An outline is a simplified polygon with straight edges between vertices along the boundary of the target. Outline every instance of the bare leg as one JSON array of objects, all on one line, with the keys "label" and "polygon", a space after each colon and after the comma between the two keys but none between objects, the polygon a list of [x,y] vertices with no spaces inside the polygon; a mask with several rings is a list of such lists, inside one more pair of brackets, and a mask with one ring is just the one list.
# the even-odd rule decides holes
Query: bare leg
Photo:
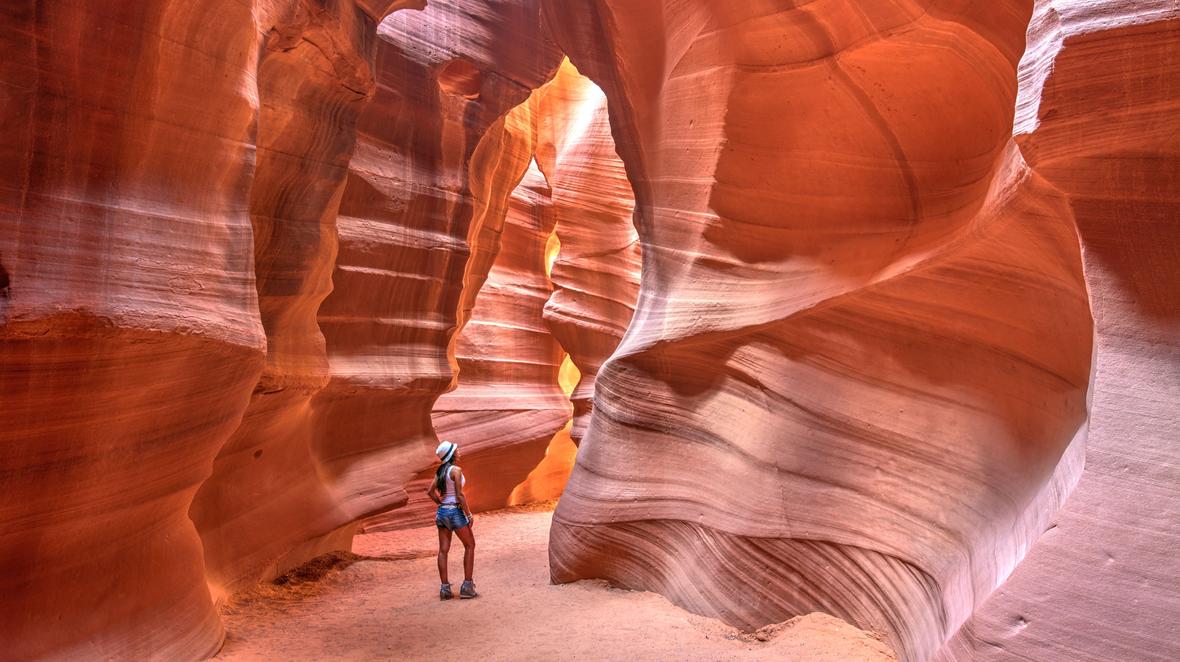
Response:
[{"label": "bare leg", "polygon": [[452,539],[452,531],[444,527],[438,527],[439,537],[438,568],[441,584],[448,584],[448,555]]},{"label": "bare leg", "polygon": [[457,530],[455,532],[463,544],[465,549],[464,554],[464,565],[465,581],[472,581],[474,563],[475,547],[475,539],[471,527],[467,526]]}]

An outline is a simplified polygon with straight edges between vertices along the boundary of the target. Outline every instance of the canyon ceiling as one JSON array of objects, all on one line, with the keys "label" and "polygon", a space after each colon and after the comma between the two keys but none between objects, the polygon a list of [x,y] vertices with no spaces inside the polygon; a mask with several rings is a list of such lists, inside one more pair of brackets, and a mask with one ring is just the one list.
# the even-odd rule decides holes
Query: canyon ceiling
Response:
[{"label": "canyon ceiling", "polygon": [[9,0],[0,11],[0,127],[0,636],[4,658],[208,658],[225,637],[216,606],[231,593],[351,543],[353,534],[421,519],[438,435],[462,443],[479,510],[557,497],[549,552],[554,582],[593,578],[661,593],[684,608],[748,628],[819,610],[884,634],[902,659],[1180,659],[1180,283],[1180,4],[1175,0],[743,0],[149,0],[126,2]]}]

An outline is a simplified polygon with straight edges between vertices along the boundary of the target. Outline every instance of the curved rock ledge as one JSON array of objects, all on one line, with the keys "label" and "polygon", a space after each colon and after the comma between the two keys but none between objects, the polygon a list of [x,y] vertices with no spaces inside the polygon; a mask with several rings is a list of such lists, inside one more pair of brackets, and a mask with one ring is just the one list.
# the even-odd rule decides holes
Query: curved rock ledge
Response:
[{"label": "curved rock ledge", "polygon": [[[596,381],[595,412],[553,524],[550,554],[556,582],[585,577],[608,565],[627,583],[657,590],[690,609],[752,627],[818,609],[837,610],[862,628],[881,628],[906,659],[927,659],[1016,567],[1078,479],[1082,467],[1092,328],[1072,214],[1065,198],[1028,169],[1010,134],[1028,6],[901,2],[864,11],[844,3],[780,6],[602,2],[548,3],[547,17],[573,62],[606,91],[618,147],[636,191],[645,280],[630,330]],[[929,579],[894,582],[845,564],[808,599],[757,604],[736,597],[766,592],[765,577],[749,569],[753,546],[717,542],[684,547],[664,538],[666,522],[691,523],[697,540],[776,540],[757,546],[760,564],[783,568],[820,567],[825,549],[856,550],[900,563],[889,573]],[[791,595],[793,583],[784,572],[769,589]],[[748,569],[703,574],[697,567]],[[674,577],[697,577],[694,589]],[[630,545],[611,544],[630,531]]]}]

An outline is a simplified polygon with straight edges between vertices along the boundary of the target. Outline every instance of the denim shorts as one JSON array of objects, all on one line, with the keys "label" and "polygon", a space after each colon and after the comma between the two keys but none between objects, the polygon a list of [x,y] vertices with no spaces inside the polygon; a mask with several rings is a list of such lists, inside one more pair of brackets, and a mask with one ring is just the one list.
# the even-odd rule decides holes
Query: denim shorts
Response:
[{"label": "denim shorts", "polygon": [[457,505],[441,505],[437,510],[435,523],[438,528],[446,528],[452,531],[467,527],[470,523],[468,519]]}]

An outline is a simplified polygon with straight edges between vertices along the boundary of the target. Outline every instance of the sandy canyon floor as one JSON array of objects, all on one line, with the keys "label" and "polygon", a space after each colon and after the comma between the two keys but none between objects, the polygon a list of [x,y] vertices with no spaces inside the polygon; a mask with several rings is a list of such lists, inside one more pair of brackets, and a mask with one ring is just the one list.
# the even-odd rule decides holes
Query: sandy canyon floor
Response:
[{"label": "sandy canyon floor", "polygon": [[[607,660],[616,659],[873,661],[894,660],[886,643],[839,620],[822,614],[811,614],[749,635],[717,621],[685,612],[657,594],[614,589],[601,582],[550,585],[546,549],[552,512],[535,508],[478,515],[475,525],[478,547],[475,578],[482,597],[474,600],[438,601],[435,559],[437,539],[433,526],[357,537],[352,554],[323,557],[281,579],[239,594],[222,609],[228,635],[218,660],[430,660],[451,659],[510,660]],[[457,589],[461,574],[462,547],[456,539],[451,556],[452,580]]]}]

